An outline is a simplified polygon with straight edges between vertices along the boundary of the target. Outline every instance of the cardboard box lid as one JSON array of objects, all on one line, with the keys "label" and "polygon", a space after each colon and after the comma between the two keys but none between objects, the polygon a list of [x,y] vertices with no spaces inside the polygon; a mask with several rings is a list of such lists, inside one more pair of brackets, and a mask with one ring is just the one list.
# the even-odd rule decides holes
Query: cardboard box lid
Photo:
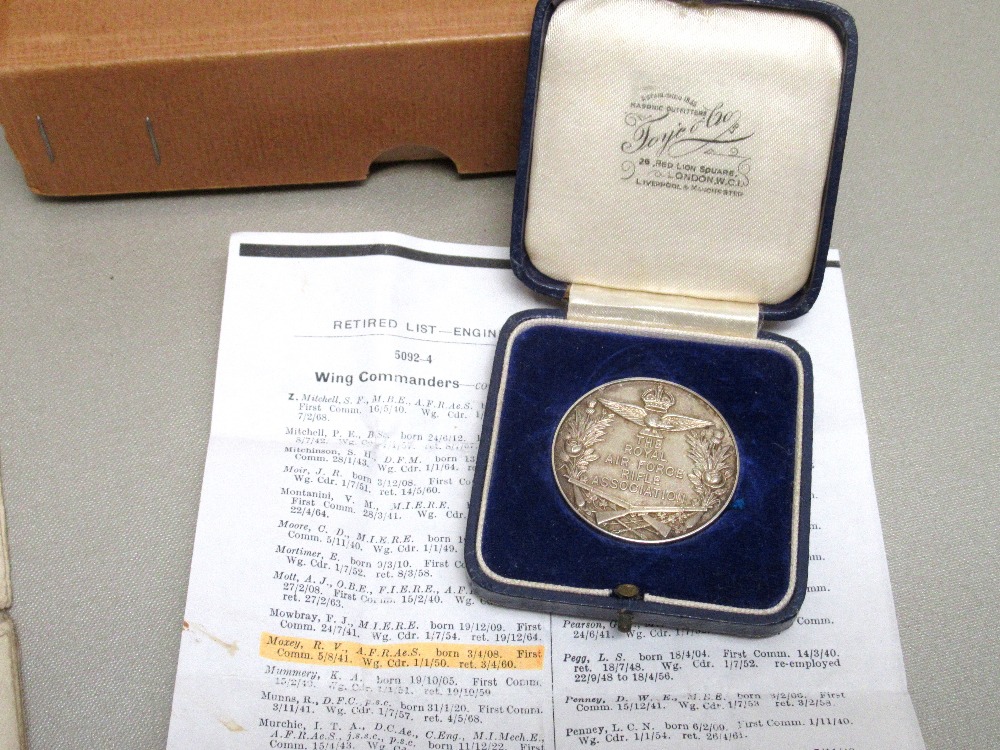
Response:
[{"label": "cardboard box lid", "polygon": [[448,157],[460,173],[492,173],[514,169],[533,0],[329,0],[298,0],[277,4],[246,0],[199,3],[182,0],[148,0],[120,5],[104,0],[87,3],[28,0],[0,5],[0,123],[33,191],[62,196],[322,183],[365,179],[374,161]]},{"label": "cardboard box lid", "polygon": [[25,0],[7,4],[0,16],[0,71],[84,65],[103,65],[135,61],[194,56],[218,56],[292,49],[303,50],[345,46],[513,35],[520,37],[527,35],[534,3],[529,0],[495,0],[479,3],[462,0],[289,0],[280,4],[258,0],[216,0],[210,3],[187,0],[138,0],[124,4],[108,0]]}]

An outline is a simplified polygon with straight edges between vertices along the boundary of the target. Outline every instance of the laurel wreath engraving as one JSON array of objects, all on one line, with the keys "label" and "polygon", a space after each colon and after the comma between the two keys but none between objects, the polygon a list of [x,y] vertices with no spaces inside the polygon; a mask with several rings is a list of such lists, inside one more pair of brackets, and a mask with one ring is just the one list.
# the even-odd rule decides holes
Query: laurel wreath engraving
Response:
[{"label": "laurel wreath engraving", "polygon": [[724,433],[717,429],[706,428],[690,432],[687,436],[687,455],[695,465],[688,476],[695,494],[702,502],[703,507],[709,511],[714,511],[724,500],[727,494],[730,479],[734,476],[735,456],[732,447],[724,442]]},{"label": "laurel wreath engraving", "polygon": [[586,411],[573,413],[566,422],[566,436],[563,442],[563,449],[560,455],[560,469],[567,479],[582,480],[586,475],[589,465],[600,457],[593,447],[604,440],[607,429],[614,419],[614,414],[599,419],[595,418],[597,404],[596,400],[588,403]]}]

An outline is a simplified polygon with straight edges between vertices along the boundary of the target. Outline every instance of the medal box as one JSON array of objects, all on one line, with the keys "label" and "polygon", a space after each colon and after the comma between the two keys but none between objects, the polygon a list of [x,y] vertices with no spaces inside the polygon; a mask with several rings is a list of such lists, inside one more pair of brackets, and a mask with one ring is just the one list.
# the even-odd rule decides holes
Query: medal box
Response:
[{"label": "medal box", "polygon": [[810,0],[682,4],[673,0],[541,0],[533,25],[514,206],[511,252],[513,271],[532,290],[565,301],[563,308],[520,312],[505,324],[498,343],[470,507],[465,558],[476,593],[494,604],[614,621],[624,631],[634,622],[752,636],[774,634],[791,624],[803,601],[807,574],[812,426],[812,387],[809,355],[794,341],[761,330],[761,322],[805,315],[818,295],[828,250],[855,69],[857,37],[851,16],[836,6]]}]

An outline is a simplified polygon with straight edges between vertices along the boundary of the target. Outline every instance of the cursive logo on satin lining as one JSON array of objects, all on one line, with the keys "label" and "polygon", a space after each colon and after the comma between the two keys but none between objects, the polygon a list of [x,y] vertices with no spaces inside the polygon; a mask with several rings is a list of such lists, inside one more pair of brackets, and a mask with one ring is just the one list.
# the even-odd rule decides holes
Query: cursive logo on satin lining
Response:
[{"label": "cursive logo on satin lining", "polygon": [[706,105],[693,98],[647,88],[640,91],[630,102],[624,118],[626,136],[620,145],[620,150],[626,157],[621,164],[621,178],[642,187],[658,187],[735,197],[742,197],[749,186],[752,158],[748,149],[755,133],[745,125],[743,111],[721,100]]}]

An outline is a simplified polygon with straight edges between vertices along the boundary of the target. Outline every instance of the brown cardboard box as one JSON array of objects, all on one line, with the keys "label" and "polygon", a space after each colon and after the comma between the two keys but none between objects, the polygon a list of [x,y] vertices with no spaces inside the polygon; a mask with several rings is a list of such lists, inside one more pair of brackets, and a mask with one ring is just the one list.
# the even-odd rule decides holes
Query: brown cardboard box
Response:
[{"label": "brown cardboard box", "polygon": [[533,0],[131,0],[14,0],[0,4],[0,122],[34,192],[62,196],[364,180],[373,161],[446,155],[463,174],[514,170]]}]

